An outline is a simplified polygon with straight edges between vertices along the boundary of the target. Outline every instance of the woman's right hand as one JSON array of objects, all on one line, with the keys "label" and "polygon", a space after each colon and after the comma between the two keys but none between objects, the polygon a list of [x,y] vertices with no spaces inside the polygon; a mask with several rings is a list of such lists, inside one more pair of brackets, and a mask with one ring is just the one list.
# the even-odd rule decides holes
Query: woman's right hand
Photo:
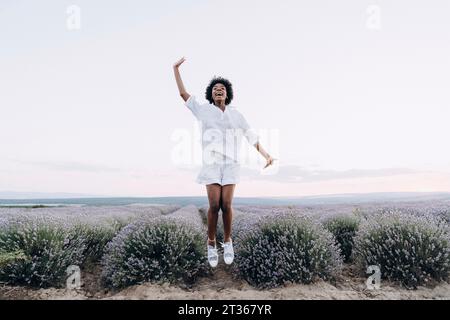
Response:
[{"label": "woman's right hand", "polygon": [[178,68],[185,60],[185,57],[183,57],[173,65],[174,68]]}]

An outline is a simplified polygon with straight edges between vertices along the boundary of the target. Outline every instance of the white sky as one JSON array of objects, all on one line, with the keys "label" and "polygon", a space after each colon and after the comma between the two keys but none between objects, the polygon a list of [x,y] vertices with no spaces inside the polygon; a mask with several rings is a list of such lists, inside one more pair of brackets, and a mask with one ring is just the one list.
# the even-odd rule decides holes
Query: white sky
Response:
[{"label": "white sky", "polygon": [[[171,135],[179,129],[194,133],[195,119],[178,95],[171,65],[182,56],[188,58],[181,71],[187,90],[202,100],[209,80],[216,74],[232,80],[235,93],[234,103],[256,130],[272,130],[279,133],[275,145],[264,136],[261,144],[279,159],[278,174],[262,175],[255,169],[264,165],[262,157],[250,168],[244,168],[235,196],[293,196],[355,192],[402,191],[450,191],[450,149],[447,141],[450,136],[450,1],[386,0],[237,1],[196,0],[192,1],[87,1],[36,1],[0,0],[0,190],[47,192],[70,192],[122,196],[205,195],[205,187],[195,183],[199,165],[181,167],[173,162],[172,155],[175,145]],[[69,31],[66,26],[68,16],[66,10],[72,4],[81,8],[81,29]],[[257,153],[244,141],[250,155],[258,157]],[[367,23],[379,21],[380,28],[370,28]],[[381,9],[378,17],[371,7]]]}]

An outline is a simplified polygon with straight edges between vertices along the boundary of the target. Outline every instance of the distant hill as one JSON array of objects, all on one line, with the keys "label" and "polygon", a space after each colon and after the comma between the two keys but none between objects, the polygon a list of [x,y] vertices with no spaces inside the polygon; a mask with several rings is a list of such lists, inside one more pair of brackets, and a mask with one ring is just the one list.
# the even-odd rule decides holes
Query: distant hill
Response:
[{"label": "distant hill", "polygon": [[94,195],[78,193],[70,193],[58,192],[54,193],[42,192],[26,192],[4,191],[0,191],[0,199],[54,199],[65,198],[63,199],[70,198],[83,198],[98,197],[102,197],[99,195]]},{"label": "distant hill", "polygon": [[285,197],[273,198],[279,200],[299,202],[303,204],[335,204],[375,202],[406,201],[418,201],[439,200],[450,201],[450,192],[382,192],[378,193],[360,193],[338,194],[326,195],[308,196],[291,198]]},{"label": "distant hill", "polygon": [[[234,205],[314,205],[337,204],[355,204],[373,202],[423,201],[434,200],[450,201],[450,192],[429,193],[411,192],[394,192],[390,193],[373,193],[351,194],[340,194],[294,197],[235,197],[233,201]],[[186,205],[193,204],[198,206],[207,205],[208,201],[206,196],[166,197],[113,197],[79,196],[72,194],[59,193],[57,197],[43,197],[47,194],[33,193],[13,193],[17,198],[8,198],[3,196],[8,195],[12,193],[0,193],[0,204],[64,204],[87,205],[118,205],[141,204],[171,204]],[[18,198],[21,195],[27,195],[40,196],[42,197]]]}]

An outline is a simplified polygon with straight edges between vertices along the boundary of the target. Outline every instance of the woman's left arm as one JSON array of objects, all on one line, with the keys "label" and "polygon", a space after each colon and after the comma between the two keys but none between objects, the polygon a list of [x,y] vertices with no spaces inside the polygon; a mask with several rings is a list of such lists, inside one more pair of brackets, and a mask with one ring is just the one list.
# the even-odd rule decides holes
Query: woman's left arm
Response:
[{"label": "woman's left arm", "polygon": [[261,155],[265,158],[267,162],[265,167],[262,169],[264,169],[273,164],[273,161],[277,159],[272,158],[264,149],[259,142],[259,137],[257,133],[252,129],[251,128],[247,121],[245,117],[241,114],[241,127],[244,131],[244,135],[245,135],[249,143],[255,147]]},{"label": "woman's left arm", "polygon": [[264,149],[258,141],[255,145],[254,145],[257,150],[266,160],[266,166],[262,169],[264,169],[273,164],[273,161],[277,159],[272,158]]}]

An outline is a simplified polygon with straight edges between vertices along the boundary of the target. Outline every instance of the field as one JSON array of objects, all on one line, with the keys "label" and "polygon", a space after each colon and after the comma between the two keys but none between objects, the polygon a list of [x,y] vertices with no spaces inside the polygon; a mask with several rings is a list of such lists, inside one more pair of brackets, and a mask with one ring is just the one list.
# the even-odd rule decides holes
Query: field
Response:
[{"label": "field", "polygon": [[[228,266],[221,260],[217,269],[211,269],[206,262],[206,207],[170,205],[126,205],[116,206],[6,207],[0,208],[0,299],[450,299],[450,201],[427,201],[326,205],[259,206],[235,205],[233,228],[236,258],[232,266]],[[379,266],[381,278],[368,285],[367,266]],[[217,238],[222,241],[222,225],[219,221]]]}]

